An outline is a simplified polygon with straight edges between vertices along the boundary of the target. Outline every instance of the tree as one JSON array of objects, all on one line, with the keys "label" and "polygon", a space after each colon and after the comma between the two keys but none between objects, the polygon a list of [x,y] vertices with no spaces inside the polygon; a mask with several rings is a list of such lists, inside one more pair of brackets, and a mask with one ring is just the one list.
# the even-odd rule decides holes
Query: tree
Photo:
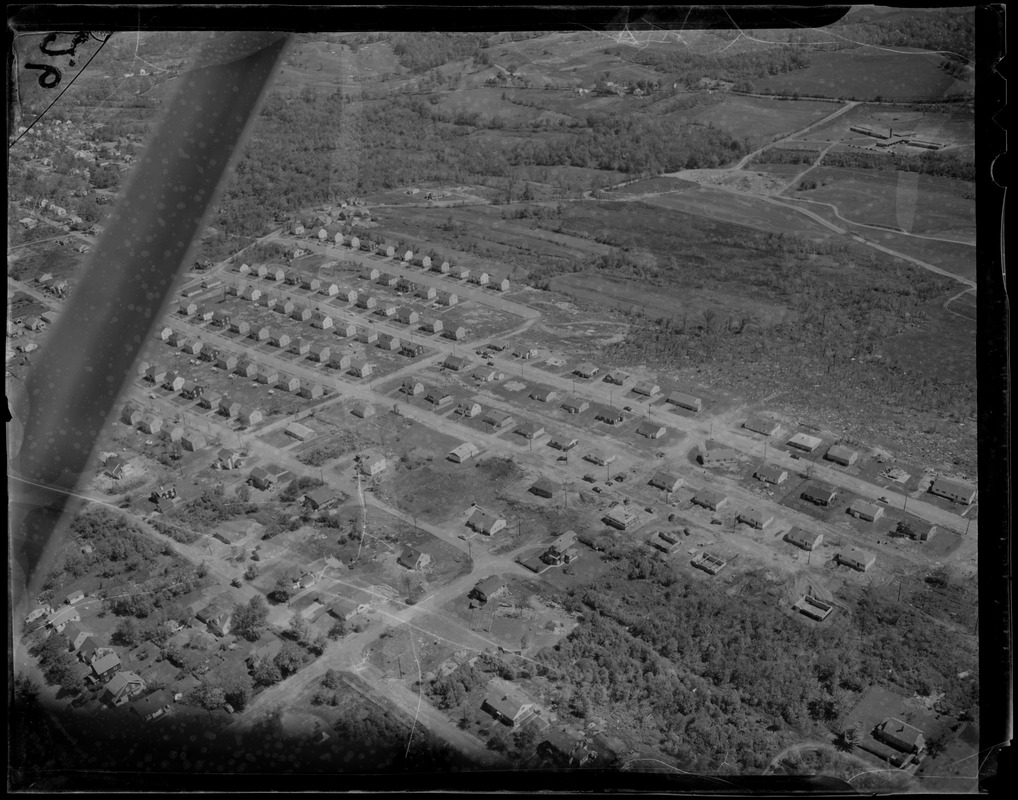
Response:
[{"label": "tree", "polygon": [[330,668],[326,672],[322,680],[322,685],[329,689],[334,689],[338,688],[340,681],[339,673],[335,670]]},{"label": "tree", "polygon": [[306,646],[310,635],[310,628],[307,620],[302,617],[300,613],[295,611],[291,616],[288,633],[291,638],[302,646]]},{"label": "tree", "polygon": [[233,618],[233,628],[235,632],[249,641],[256,641],[260,637],[268,617],[269,609],[262,595],[256,595],[246,604],[235,606]]},{"label": "tree", "polygon": [[277,683],[282,679],[282,675],[278,666],[272,661],[261,661],[255,668],[252,674],[255,684],[259,686],[268,686]]},{"label": "tree", "polygon": [[250,564],[245,571],[244,578],[249,581],[253,581],[259,574],[257,566],[254,564]]},{"label": "tree", "polygon": [[300,647],[295,643],[291,641],[287,641],[283,645],[280,651],[274,659],[274,663],[283,677],[287,677],[299,670],[303,663],[303,653]]},{"label": "tree", "polygon": [[847,729],[842,732],[839,738],[839,746],[846,752],[852,752],[861,741],[861,735],[858,729],[853,727]]},{"label": "tree", "polygon": [[528,752],[535,744],[537,736],[537,732],[536,727],[532,724],[527,724],[514,733],[514,740],[517,750],[522,754]]},{"label": "tree", "polygon": [[226,701],[225,693],[222,687],[218,686],[209,679],[205,679],[188,694],[188,702],[192,705],[198,706],[208,711],[212,711],[222,707]]},{"label": "tree", "polygon": [[273,590],[269,595],[270,599],[280,604],[289,602],[292,591],[292,584],[287,579],[285,575],[278,579]]},{"label": "tree", "polygon": [[225,701],[239,711],[244,709],[249,701],[253,688],[252,677],[241,667],[235,666],[223,674],[220,679]]},{"label": "tree", "polygon": [[138,624],[134,618],[129,617],[122,619],[117,626],[111,638],[111,643],[126,647],[131,647],[138,643],[140,636]]},{"label": "tree", "polygon": [[337,619],[328,632],[328,637],[333,640],[337,640],[341,638],[346,634],[347,628],[345,620]]}]

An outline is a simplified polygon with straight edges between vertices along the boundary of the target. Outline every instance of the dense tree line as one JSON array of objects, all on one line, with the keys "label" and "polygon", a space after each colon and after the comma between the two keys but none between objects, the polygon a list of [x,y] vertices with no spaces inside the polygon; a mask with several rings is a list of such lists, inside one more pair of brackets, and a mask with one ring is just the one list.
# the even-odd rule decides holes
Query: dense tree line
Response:
[{"label": "dense tree line", "polygon": [[[131,523],[111,509],[98,506],[86,509],[73,520],[70,529],[75,541],[92,549],[88,553],[81,547],[67,548],[60,562],[47,578],[43,588],[51,592],[61,585],[86,575],[97,575],[100,580],[99,596],[103,598],[105,607],[119,616],[157,619],[175,611],[177,598],[203,585],[205,577],[201,569],[196,569],[178,556],[167,546],[162,546],[146,537]],[[154,635],[151,624],[143,630],[144,638]]]},{"label": "dense tree line", "polygon": [[227,499],[222,484],[217,484],[205,489],[200,496],[188,502],[174,513],[175,521],[184,526],[205,532],[213,530],[217,525],[248,513],[258,512],[258,505]]},{"label": "dense tree line", "polygon": [[820,165],[852,169],[871,169],[894,170],[969,181],[976,181],[976,168],[974,163],[962,161],[952,155],[930,151],[917,156],[909,156],[889,154],[884,155],[852,151],[828,151]]},{"label": "dense tree line", "polygon": [[679,76],[690,86],[695,85],[702,77],[740,82],[789,72],[809,66],[809,58],[806,50],[793,46],[778,46],[769,48],[748,51],[716,54],[698,54],[682,48],[657,49],[649,48],[642,49],[610,50],[606,52],[619,58],[650,67],[661,73]]},{"label": "dense tree line", "polygon": [[751,164],[809,164],[816,160],[819,154],[819,150],[786,148],[769,148],[752,159]]},{"label": "dense tree line", "polygon": [[390,33],[385,36],[402,66],[414,73],[422,73],[452,61],[456,61],[479,55],[482,48],[487,45],[487,34],[432,32],[414,32],[412,33]]},{"label": "dense tree line", "polygon": [[[637,724],[642,720],[658,731],[662,748],[677,759],[683,768],[704,772],[721,770],[726,759],[743,771],[757,771],[780,746],[766,728],[796,729],[796,736],[813,735],[830,728],[868,685],[886,681],[915,692],[946,691],[941,707],[954,713],[975,712],[976,698],[971,682],[957,679],[957,672],[974,667],[972,654],[956,647],[950,632],[892,602],[871,595],[848,620],[843,616],[835,626],[806,626],[764,602],[749,602],[676,572],[671,565],[633,544],[608,544],[611,571],[573,592],[566,608],[584,613],[583,621],[564,642],[537,655],[557,681],[561,707],[578,717],[610,710]],[[746,579],[754,587],[746,596],[767,596],[765,577],[752,573]]]},{"label": "dense tree line", "polygon": [[565,165],[623,172],[629,174],[647,174],[684,169],[707,168],[720,166],[745,154],[744,145],[726,133],[710,126],[687,124],[678,126],[666,119],[637,115],[615,116],[601,120],[575,137],[560,137],[553,141],[528,141],[514,147],[511,157],[511,164]]},{"label": "dense tree line", "polygon": [[[565,129],[546,140],[531,140],[514,147],[512,138],[500,141],[472,136],[480,125],[498,125],[466,111],[450,115],[419,98],[401,96],[349,105],[338,94],[326,95],[309,90],[296,96],[270,95],[253,136],[224,200],[216,225],[226,233],[261,234],[278,219],[312,203],[329,203],[338,198],[422,182],[482,182],[513,177],[517,169],[569,165],[639,174],[656,170],[720,166],[746,153],[743,145],[715,128],[699,125],[676,126],[648,116],[590,117],[587,129]],[[527,199],[523,185],[513,199]]]},{"label": "dense tree line", "polygon": [[975,53],[974,13],[972,7],[963,8],[916,9],[904,10],[871,20],[857,21],[857,15],[853,15],[852,19],[839,21],[832,28],[854,42],[891,47],[907,47],[956,53],[971,61]]}]

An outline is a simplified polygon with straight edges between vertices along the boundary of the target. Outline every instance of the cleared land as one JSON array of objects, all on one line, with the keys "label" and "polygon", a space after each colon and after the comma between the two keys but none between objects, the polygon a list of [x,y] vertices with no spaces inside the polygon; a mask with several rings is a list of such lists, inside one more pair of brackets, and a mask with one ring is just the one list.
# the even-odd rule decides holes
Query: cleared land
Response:
[{"label": "cleared land", "polygon": [[719,104],[713,105],[688,115],[688,120],[713,126],[728,132],[735,138],[748,140],[751,146],[756,147],[800,129],[831,113],[835,106],[821,101],[790,101],[732,95]]},{"label": "cleared land", "polygon": [[856,222],[896,227],[905,232],[958,237],[975,241],[975,187],[967,182],[911,173],[819,167],[810,171],[806,179],[819,182],[818,188],[807,191],[794,191],[793,197],[825,202],[836,206],[843,217]]},{"label": "cleared land", "polygon": [[907,53],[890,52],[870,47],[810,54],[810,67],[757,80],[754,84],[754,90],[760,92],[797,92],[801,94],[874,100],[896,100],[939,99],[962,93],[972,88],[970,83],[957,81],[938,67],[944,58],[937,54],[918,51]]}]

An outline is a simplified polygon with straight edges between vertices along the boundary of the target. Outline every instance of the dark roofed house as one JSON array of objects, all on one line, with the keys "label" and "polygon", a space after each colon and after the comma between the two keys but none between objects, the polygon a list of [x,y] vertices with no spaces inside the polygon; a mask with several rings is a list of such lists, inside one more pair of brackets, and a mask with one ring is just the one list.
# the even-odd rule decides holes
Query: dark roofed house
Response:
[{"label": "dark roofed house", "polygon": [[535,440],[545,435],[545,427],[539,423],[533,422],[525,422],[517,426],[514,432],[522,436],[527,439]]},{"label": "dark roofed house", "polygon": [[339,502],[339,498],[335,491],[326,486],[322,486],[305,495],[305,503],[313,510],[322,510],[327,509]]},{"label": "dark roofed house", "polygon": [[783,483],[788,477],[788,472],[780,467],[772,464],[762,464],[756,471],[754,475],[756,478],[764,482],[777,485]]},{"label": "dark roofed house", "polygon": [[467,521],[466,525],[473,530],[486,535],[492,535],[505,528],[507,524],[506,520],[502,517],[495,515],[489,513],[480,508],[476,508]]},{"label": "dark roofed house", "polygon": [[448,391],[443,388],[435,388],[426,392],[425,399],[428,403],[439,407],[447,405],[452,402],[454,398]]},{"label": "dark roofed house", "polygon": [[824,485],[818,482],[811,482],[806,485],[801,493],[801,498],[820,506],[828,506],[832,504],[837,496],[837,490],[829,486]]},{"label": "dark roofed house", "polygon": [[347,621],[358,615],[367,611],[370,607],[371,596],[365,591],[358,589],[345,589],[348,596],[340,597],[330,606],[329,613],[333,616]]},{"label": "dark roofed house", "polygon": [[832,461],[843,466],[850,466],[854,464],[858,458],[857,452],[841,445],[833,445],[825,454],[825,459]]},{"label": "dark roofed house", "polygon": [[839,563],[845,565],[862,572],[866,572],[875,562],[876,558],[873,554],[859,548],[853,547],[849,547],[848,549],[837,554],[837,559]]},{"label": "dark roofed house", "polygon": [[542,387],[533,390],[530,395],[531,398],[540,402],[549,402],[557,396],[557,392],[551,388]]},{"label": "dark roofed house", "polygon": [[713,511],[718,511],[728,502],[728,498],[723,494],[715,490],[705,489],[698,493],[693,497],[692,502],[703,507]]},{"label": "dark roofed house", "polygon": [[637,434],[650,439],[657,439],[663,437],[667,431],[666,427],[658,423],[647,420],[641,423],[636,430]]},{"label": "dark roofed house", "polygon": [[110,648],[98,648],[94,654],[91,663],[92,672],[97,680],[103,680],[112,676],[119,670],[122,662],[118,654]]},{"label": "dark roofed house", "polygon": [[682,478],[674,474],[663,472],[658,472],[650,479],[649,484],[650,485],[668,492],[673,492],[682,486],[684,482]]},{"label": "dark roofed house", "polygon": [[785,540],[805,550],[811,551],[817,549],[823,541],[823,534],[808,532],[801,528],[796,526],[789,530],[785,536]]},{"label": "dark roofed house", "polygon": [[773,523],[774,517],[772,513],[756,508],[750,508],[742,511],[737,515],[737,520],[754,528],[761,530]]},{"label": "dark roofed house", "polygon": [[482,704],[482,709],[504,724],[512,728],[522,724],[533,714],[534,702],[528,698],[517,688],[499,679],[493,679],[489,684],[487,695]]},{"label": "dark roofed house", "polygon": [[742,427],[754,432],[760,433],[766,436],[773,436],[779,431],[780,427],[778,423],[762,417],[753,417],[745,421]]},{"label": "dark roofed house", "polygon": [[269,490],[275,482],[275,477],[262,467],[255,467],[251,472],[249,479],[252,485],[261,490]]},{"label": "dark roofed house", "polygon": [[131,710],[146,722],[156,719],[169,713],[173,703],[173,696],[166,690],[161,689],[132,704]]},{"label": "dark roofed house", "polygon": [[497,596],[506,590],[506,584],[499,576],[491,576],[477,583],[470,593],[470,596],[482,602],[487,602],[491,599]]},{"label": "dark roofed house", "polygon": [[672,392],[667,396],[666,401],[668,403],[684,409],[699,412],[702,408],[702,401],[700,398],[680,392]]},{"label": "dark roofed house", "polygon": [[398,559],[398,563],[407,568],[413,570],[421,569],[431,562],[431,556],[428,554],[409,546],[405,546],[402,551]]},{"label": "dark roofed house", "polygon": [[701,464],[705,466],[721,466],[738,463],[739,459],[738,453],[730,448],[718,447],[714,447],[708,446],[701,449],[697,457]]},{"label": "dark roofed house", "polygon": [[536,753],[549,764],[556,767],[571,767],[582,766],[592,760],[596,756],[586,745],[582,739],[554,727],[549,727],[542,735],[543,737],[537,746]]},{"label": "dark roofed house", "polygon": [[977,492],[976,487],[962,482],[942,477],[937,477],[930,486],[929,492],[936,495],[947,498],[959,504],[968,505],[974,502]]},{"label": "dark roofed house", "polygon": [[540,557],[541,561],[547,564],[554,565],[559,565],[565,563],[571,563],[577,556],[575,545],[577,541],[577,535],[574,531],[570,530],[563,533],[554,540]]},{"label": "dark roofed house", "polygon": [[128,671],[122,671],[115,674],[107,684],[102,700],[111,706],[122,706],[143,692],[146,687],[145,681],[136,673]]},{"label": "dark roofed house", "polygon": [[858,499],[852,501],[846,512],[865,521],[874,522],[884,515],[884,508]]},{"label": "dark roofed house", "polygon": [[612,407],[599,406],[595,413],[595,419],[612,425],[621,424],[624,420],[624,416],[622,412]]},{"label": "dark roofed house", "polygon": [[459,371],[465,369],[468,365],[468,361],[467,357],[450,355],[443,361],[443,366],[448,369],[455,371]]},{"label": "dark roofed house", "polygon": [[566,410],[569,414],[581,413],[589,408],[589,402],[579,398],[567,398],[562,404],[562,408]]},{"label": "dark roofed house", "polygon": [[926,748],[925,737],[922,731],[918,728],[893,717],[889,717],[874,729],[873,734],[875,738],[905,754],[916,755]]},{"label": "dark roofed house", "polygon": [[540,477],[530,488],[530,492],[538,496],[546,498],[552,498],[558,490],[558,485],[546,478]]}]

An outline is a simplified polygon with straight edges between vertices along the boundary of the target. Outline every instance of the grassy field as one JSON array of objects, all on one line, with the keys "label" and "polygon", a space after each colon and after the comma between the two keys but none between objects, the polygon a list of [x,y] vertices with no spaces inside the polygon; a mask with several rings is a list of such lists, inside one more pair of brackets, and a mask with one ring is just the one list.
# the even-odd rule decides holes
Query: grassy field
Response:
[{"label": "grassy field", "polygon": [[698,319],[708,308],[720,317],[748,315],[758,324],[770,326],[784,317],[785,307],[752,298],[710,290],[684,289],[667,289],[636,281],[589,273],[578,273],[556,277],[551,284],[553,289],[595,305],[602,305],[629,310],[634,309],[642,311],[650,318],[669,318],[680,321],[685,317]]},{"label": "grassy field", "polygon": [[695,188],[698,184],[678,178],[664,177],[657,177],[638,181],[611,190],[609,197],[620,196],[635,196],[650,193],[673,192]]},{"label": "grassy field", "polygon": [[970,84],[960,83],[938,68],[943,57],[919,51],[907,53],[888,52],[874,48],[864,48],[827,52],[811,53],[809,67],[780,75],[759,79],[754,84],[754,90],[760,92],[798,92],[802,94],[876,100],[942,99],[970,88]]},{"label": "grassy field", "polygon": [[975,200],[962,196],[974,193],[974,187],[967,182],[910,173],[872,170],[855,170],[821,167],[811,171],[807,177],[823,185],[814,190],[791,193],[796,197],[830,203],[836,206],[843,217],[857,222],[898,227],[907,232],[971,238],[975,237]]},{"label": "grassy field", "polygon": [[930,320],[920,329],[913,328],[886,341],[884,348],[887,355],[925,373],[951,375],[957,379],[974,382],[976,378],[976,319],[968,320],[950,312],[967,306],[975,317],[974,297],[969,293],[950,305],[950,310],[944,309],[943,304],[949,298],[941,297],[922,308]]},{"label": "grassy field", "polygon": [[[906,235],[893,231],[859,227],[848,223],[849,229],[875,242],[904,255],[911,256],[963,278],[976,280],[976,250],[972,246],[943,241],[931,240]],[[802,207],[824,217],[841,226],[846,226],[845,222],[836,218],[833,212],[829,207],[812,203],[802,203]],[[795,203],[800,202],[795,198],[788,198],[789,202]]]},{"label": "grassy field", "polygon": [[769,233],[788,234],[819,240],[827,240],[837,236],[833,232],[804,216],[766,202],[759,198],[737,194],[707,187],[700,187],[694,190],[651,198],[645,201],[649,205],[685,212],[716,221],[735,223]]},{"label": "grassy field", "polygon": [[766,98],[744,97],[733,95],[725,99],[723,103],[698,110],[689,117],[689,121],[711,125],[727,132],[735,138],[748,140],[751,145],[755,147],[804,127],[834,111],[836,107],[821,101],[786,101]]},{"label": "grassy field", "polygon": [[[940,112],[915,111],[904,108],[862,104],[851,109],[833,120],[812,130],[803,137],[802,141],[825,143],[849,139],[858,144],[872,144],[875,139],[850,131],[851,126],[866,125],[904,130],[914,130],[919,138],[958,143],[970,143],[974,141],[974,115],[965,109],[950,113]],[[906,148],[906,152],[925,152]]]}]

